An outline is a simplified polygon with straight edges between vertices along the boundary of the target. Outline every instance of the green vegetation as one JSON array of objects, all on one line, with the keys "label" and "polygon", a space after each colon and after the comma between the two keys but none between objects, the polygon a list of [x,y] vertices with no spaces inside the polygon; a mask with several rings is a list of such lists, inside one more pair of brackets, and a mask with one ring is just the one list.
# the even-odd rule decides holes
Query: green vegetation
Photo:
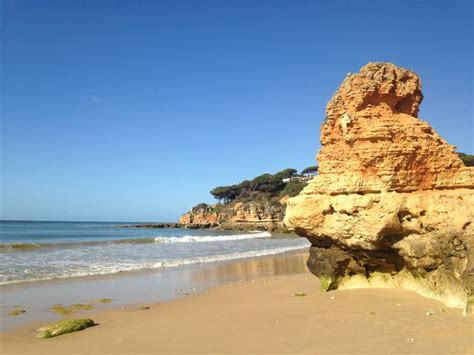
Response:
[{"label": "green vegetation", "polygon": [[69,306],[66,307],[61,304],[56,304],[51,307],[51,310],[55,313],[59,315],[67,315],[82,310],[91,310],[95,307],[91,304],[73,304]]},{"label": "green vegetation", "polygon": [[238,203],[242,204],[241,210],[246,211],[251,208],[249,204],[253,204],[260,205],[261,209],[274,220],[282,219],[286,206],[283,197],[293,197],[298,195],[307,184],[313,174],[317,171],[317,167],[313,166],[304,169],[305,175],[298,174],[298,170],[291,168],[285,169],[275,174],[266,173],[258,176],[250,180],[244,180],[237,184],[226,186],[217,186],[209,192],[220,202],[212,206],[204,203],[200,203],[192,208],[190,213],[209,215],[213,214],[217,214],[216,219],[211,223],[224,223],[236,215],[236,211],[233,207]]},{"label": "green vegetation", "polygon": [[37,330],[37,338],[49,338],[73,332],[82,330],[93,326],[97,324],[91,319],[75,319],[71,320],[64,320],[48,325]]},{"label": "green vegetation", "polygon": [[464,162],[465,166],[470,167],[474,167],[474,155],[471,155],[459,152],[460,153],[457,153],[460,159]]},{"label": "green vegetation", "polygon": [[[281,171],[275,174],[263,174],[251,180],[245,180],[236,185],[224,186],[220,186],[213,189],[210,193],[218,200],[227,203],[236,200],[255,199],[256,196],[264,194],[266,198],[268,198],[280,196],[289,183],[282,181],[285,179],[289,179],[297,177],[297,170],[290,168]],[[293,184],[291,190],[294,195],[301,184]]]},{"label": "green vegetation", "polygon": [[22,309],[14,309],[9,312],[10,317],[11,316],[17,316],[26,312],[26,310]]},{"label": "green vegetation", "polygon": [[321,275],[323,276],[321,276],[319,277],[321,288],[324,291],[328,291],[329,288],[332,282],[332,279],[330,277]]},{"label": "green vegetation", "polygon": [[304,187],[306,187],[307,183],[306,181],[294,180],[290,180],[286,185],[285,187],[280,193],[281,196],[288,196],[293,197],[298,195]]},{"label": "green vegetation", "polygon": [[193,209],[199,210],[202,209],[207,209],[209,206],[205,203],[199,203],[199,204],[193,207]]},{"label": "green vegetation", "polygon": [[310,166],[302,170],[301,175],[305,175],[310,176],[317,174],[318,170],[318,166]]}]

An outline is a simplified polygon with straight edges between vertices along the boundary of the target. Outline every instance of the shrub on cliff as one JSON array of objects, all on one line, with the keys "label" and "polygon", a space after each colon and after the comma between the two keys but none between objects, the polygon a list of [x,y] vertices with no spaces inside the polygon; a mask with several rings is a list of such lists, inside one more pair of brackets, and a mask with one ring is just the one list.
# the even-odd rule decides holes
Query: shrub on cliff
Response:
[{"label": "shrub on cliff", "polygon": [[464,153],[458,152],[460,153],[457,153],[460,159],[464,162],[465,166],[469,167],[473,167],[474,165],[474,155],[469,155]]},{"label": "shrub on cliff", "polygon": [[285,187],[280,193],[281,196],[288,196],[293,197],[298,195],[301,191],[307,184],[307,182],[306,181],[292,180],[287,183]]},{"label": "shrub on cliff", "polygon": [[210,206],[208,204],[204,203],[199,203],[199,204],[193,207],[192,210],[195,211],[202,210],[206,210],[210,208]]}]

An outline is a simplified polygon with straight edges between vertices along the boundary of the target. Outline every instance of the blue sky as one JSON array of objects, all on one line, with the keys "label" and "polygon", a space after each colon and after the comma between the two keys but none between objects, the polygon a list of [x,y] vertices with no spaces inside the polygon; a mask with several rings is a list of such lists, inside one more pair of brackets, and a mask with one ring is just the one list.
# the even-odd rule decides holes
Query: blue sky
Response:
[{"label": "blue sky", "polygon": [[208,192],[215,186],[230,184],[267,172],[275,172],[288,167],[300,169],[315,163],[315,154],[319,147],[319,127],[324,117],[324,107],[348,71],[355,72],[368,61],[387,61],[415,70],[422,78],[425,97],[420,114],[449,142],[465,153],[473,153],[473,48],[472,3],[468,1],[83,1],[3,1],[1,5],[2,21],[1,115],[2,119],[1,143],[2,169],[0,219],[130,221],[172,221],[196,203],[213,201]]}]

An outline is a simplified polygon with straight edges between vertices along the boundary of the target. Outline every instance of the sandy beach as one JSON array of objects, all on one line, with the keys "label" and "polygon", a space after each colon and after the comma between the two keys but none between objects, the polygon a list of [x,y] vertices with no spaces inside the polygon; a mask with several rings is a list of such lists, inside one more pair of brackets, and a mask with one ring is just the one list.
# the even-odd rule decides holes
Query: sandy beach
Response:
[{"label": "sandy beach", "polygon": [[[411,291],[396,289],[373,289],[321,291],[316,277],[298,267],[295,273],[265,276],[248,266],[252,259],[222,266],[216,273],[225,279],[225,274],[242,268],[248,277],[216,286],[202,292],[166,302],[149,304],[150,310],[139,310],[137,305],[108,310],[80,313],[71,318],[93,318],[99,325],[82,331],[49,339],[35,339],[35,329],[46,322],[36,322],[0,334],[1,353],[6,354],[140,354],[219,353],[252,354],[299,353],[326,354],[330,353],[373,354],[389,353],[394,354],[472,354],[474,350],[474,320],[470,317],[464,317],[460,309],[449,309],[439,302],[424,298]],[[274,268],[277,263],[260,262],[259,267]],[[275,259],[284,258],[288,263],[288,256],[276,256]],[[294,261],[301,265],[301,255]]]}]

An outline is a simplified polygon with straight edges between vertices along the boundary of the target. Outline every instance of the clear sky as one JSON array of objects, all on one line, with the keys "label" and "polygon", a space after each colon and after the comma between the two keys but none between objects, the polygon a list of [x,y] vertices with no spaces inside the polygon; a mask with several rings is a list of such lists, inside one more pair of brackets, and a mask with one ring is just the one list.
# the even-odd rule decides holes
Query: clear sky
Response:
[{"label": "clear sky", "polygon": [[325,105],[348,72],[355,72],[368,61],[388,61],[415,71],[422,77],[425,98],[420,113],[447,141],[467,153],[473,153],[473,6],[471,1],[225,1],[47,1],[1,0],[1,117],[2,121],[1,144],[2,170],[0,219],[130,221],[171,221],[197,203],[214,201],[209,192],[214,186],[231,184],[267,172],[273,173],[288,167],[299,169],[315,164],[315,154],[319,147],[319,128],[324,116]]}]

